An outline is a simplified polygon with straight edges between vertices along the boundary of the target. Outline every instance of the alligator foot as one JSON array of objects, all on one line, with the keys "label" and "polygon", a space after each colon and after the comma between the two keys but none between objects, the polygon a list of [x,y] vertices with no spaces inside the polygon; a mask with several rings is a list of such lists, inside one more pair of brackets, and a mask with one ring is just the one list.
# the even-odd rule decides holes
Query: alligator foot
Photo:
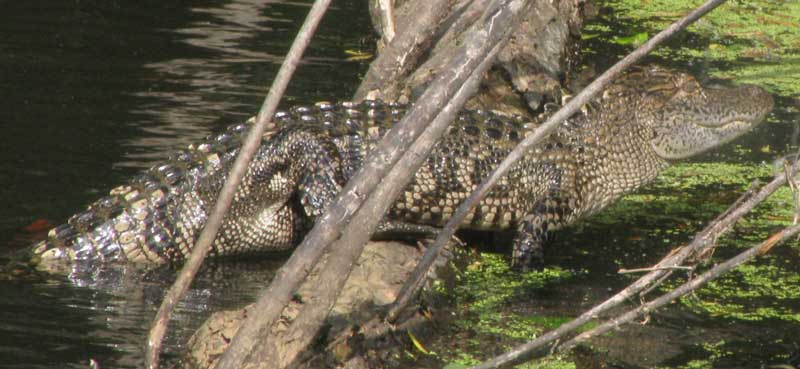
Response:
[{"label": "alligator foot", "polygon": [[533,220],[523,222],[516,237],[513,242],[513,246],[510,264],[512,269],[520,272],[539,271],[544,268],[544,250],[543,246],[546,225],[536,221],[541,218],[535,216]]}]

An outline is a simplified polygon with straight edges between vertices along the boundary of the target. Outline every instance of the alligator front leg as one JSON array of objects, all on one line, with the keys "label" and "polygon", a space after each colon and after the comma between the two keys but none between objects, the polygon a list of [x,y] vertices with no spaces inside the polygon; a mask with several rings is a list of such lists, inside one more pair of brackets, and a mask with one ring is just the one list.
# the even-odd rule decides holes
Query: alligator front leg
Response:
[{"label": "alligator front leg", "polygon": [[544,244],[547,228],[547,224],[544,220],[542,215],[535,215],[528,219],[524,220],[520,225],[516,236],[513,241],[511,260],[511,268],[525,272],[531,270],[536,270],[541,269],[544,265]]},{"label": "alligator front leg", "polygon": [[541,269],[544,265],[544,244],[552,232],[561,228],[573,220],[574,216],[575,201],[568,201],[559,196],[551,194],[537,205],[532,213],[525,217],[518,227],[517,234],[514,239],[511,260],[512,268],[523,271],[535,269]]}]

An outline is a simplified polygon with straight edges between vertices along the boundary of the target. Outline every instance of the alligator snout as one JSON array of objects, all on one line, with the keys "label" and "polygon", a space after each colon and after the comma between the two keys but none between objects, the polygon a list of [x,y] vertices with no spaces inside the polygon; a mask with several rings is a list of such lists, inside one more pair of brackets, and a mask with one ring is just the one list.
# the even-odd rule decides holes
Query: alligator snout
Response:
[{"label": "alligator snout", "polygon": [[655,127],[655,136],[651,141],[652,148],[658,156],[669,160],[682,159],[693,156],[726,143],[744,134],[762,122],[773,108],[774,104],[772,96],[763,88],[752,85],[743,85],[736,87],[708,87],[694,91],[690,94],[677,94],[661,108]]},{"label": "alligator snout", "polygon": [[720,128],[733,123],[739,124],[744,123],[754,126],[762,122],[774,107],[774,101],[771,94],[759,86],[751,85],[742,85],[734,88],[726,87],[708,88],[698,96],[703,100],[694,102],[695,110],[698,114],[692,118],[696,124],[706,127]]}]

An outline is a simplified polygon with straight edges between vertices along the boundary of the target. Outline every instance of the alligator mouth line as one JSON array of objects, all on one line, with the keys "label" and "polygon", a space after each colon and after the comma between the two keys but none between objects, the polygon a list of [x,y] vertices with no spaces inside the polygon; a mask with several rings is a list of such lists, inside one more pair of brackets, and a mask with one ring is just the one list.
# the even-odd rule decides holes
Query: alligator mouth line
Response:
[{"label": "alligator mouth line", "polygon": [[736,139],[760,124],[763,118],[751,120],[738,118],[730,120],[728,122],[712,125],[702,124],[698,122],[694,123],[694,127],[687,131],[685,127],[681,130],[665,137],[661,137],[658,139],[651,140],[650,144],[655,153],[662,158],[669,160],[679,160],[694,156],[725,144]]},{"label": "alligator mouth line", "polygon": [[765,119],[769,112],[763,112],[763,113],[747,116],[749,115],[742,115],[730,118],[724,119],[720,121],[714,122],[700,121],[702,122],[695,122],[698,126],[710,129],[721,129],[726,128],[732,126],[744,125],[749,126],[755,126],[761,123]]}]

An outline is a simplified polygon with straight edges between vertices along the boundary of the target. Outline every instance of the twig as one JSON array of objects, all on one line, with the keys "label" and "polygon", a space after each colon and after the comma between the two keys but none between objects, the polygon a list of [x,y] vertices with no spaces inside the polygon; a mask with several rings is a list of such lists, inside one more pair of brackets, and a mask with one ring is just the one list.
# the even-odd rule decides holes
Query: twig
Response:
[{"label": "twig", "polygon": [[[797,180],[794,175],[796,168],[792,165],[790,165],[788,161],[784,161],[784,172],[788,179],[787,183],[792,193],[794,202],[794,211],[793,220],[792,224],[797,224],[800,219],[800,191],[798,188]],[[795,155],[794,163],[798,162],[797,161],[797,156]]]},{"label": "twig", "polygon": [[617,274],[627,274],[649,272],[655,271],[674,270],[685,270],[690,271],[695,268],[691,266],[663,266],[661,267],[655,267],[639,268],[625,269],[625,268],[618,270]]},{"label": "twig", "polygon": [[[243,367],[242,363],[260,355],[254,355],[254,349],[261,344],[260,338],[268,334],[268,329],[277,319],[299,285],[323,253],[326,247],[340,237],[343,226],[351,220],[378,183],[385,179],[388,171],[406,152],[415,140],[422,140],[423,130],[426,140],[437,140],[432,134],[438,130],[444,131],[443,127],[434,128],[429,123],[452,97],[477,66],[484,62],[487,53],[506,36],[511,29],[507,12],[519,13],[527,7],[524,0],[497,0],[492,12],[488,14],[484,24],[490,27],[490,31],[477,32],[464,43],[464,51],[448,68],[443,70],[402,120],[391,129],[378,144],[360,170],[348,183],[322,216],[318,218],[315,226],[276,275],[269,287],[262,292],[251,314],[244,323],[217,365],[217,369],[230,369]],[[425,159],[423,154],[418,160]]]},{"label": "twig", "polygon": [[650,52],[659,44],[676,33],[680,31],[726,0],[710,0],[686,16],[655,36],[617,63],[595,80],[528,136],[506,157],[490,175],[458,208],[440,232],[434,244],[427,251],[400,292],[398,298],[387,315],[387,320],[393,321],[419,291],[429,270],[441,250],[473,207],[482,200],[492,187],[529,149],[543,140],[563,121],[576,112],[606,86],[614,78],[624,70]]},{"label": "twig", "polygon": [[[382,93],[386,93],[385,88],[391,81],[401,80],[404,75],[415,66],[418,59],[425,51],[425,45],[429,44],[442,20],[447,14],[452,1],[424,1],[418,2],[420,7],[417,17],[407,17],[411,20],[398,26],[399,33],[395,35],[381,53],[371,64],[361,84],[354,95],[354,100],[358,101],[368,97],[373,98],[386,98],[386,96],[370,96],[371,92],[380,88]],[[395,93],[388,93],[389,97],[395,97]]]},{"label": "twig", "polygon": [[671,302],[672,301],[689,293],[704,285],[710,281],[746,262],[765,254],[775,246],[780,244],[800,232],[800,225],[793,225],[774,234],[761,243],[714,267],[670,292],[663,295],[630,311],[591,330],[582,333],[558,347],[558,351],[565,351],[571,349],[579,343],[609,331],[631,321],[637,317],[648,313]]},{"label": "twig", "polygon": [[157,313],[149,333],[145,361],[146,367],[150,369],[158,369],[160,349],[172,311],[185,293],[209,251],[220,228],[225,214],[230,207],[237,189],[253,158],[260,145],[264,133],[268,126],[267,122],[271,119],[286,88],[300,60],[331,0],[316,0],[283,63],[259,111],[256,121],[248,135],[219,195],[216,203],[190,255],[177,279],[166,295]]},{"label": "twig", "polygon": [[384,39],[387,44],[392,41],[395,35],[396,28],[394,20],[394,0],[379,0],[378,2],[382,32]]},{"label": "twig", "polygon": [[[552,342],[556,341],[614,307],[626,301],[639,292],[666,278],[670,272],[666,270],[655,270],[639,278],[627,287],[610,298],[587,311],[577,318],[533,340],[519,346],[504,354],[470,369],[484,369],[500,367],[522,362],[532,357],[537,350]],[[683,263],[692,255],[702,252],[713,245],[712,241],[718,237],[740,218],[762,202],[785,183],[785,174],[780,173],[769,183],[765,185],[755,194],[751,191],[747,191],[726,211],[695,236],[690,244],[670,253],[657,263],[655,267],[675,266]]]}]

